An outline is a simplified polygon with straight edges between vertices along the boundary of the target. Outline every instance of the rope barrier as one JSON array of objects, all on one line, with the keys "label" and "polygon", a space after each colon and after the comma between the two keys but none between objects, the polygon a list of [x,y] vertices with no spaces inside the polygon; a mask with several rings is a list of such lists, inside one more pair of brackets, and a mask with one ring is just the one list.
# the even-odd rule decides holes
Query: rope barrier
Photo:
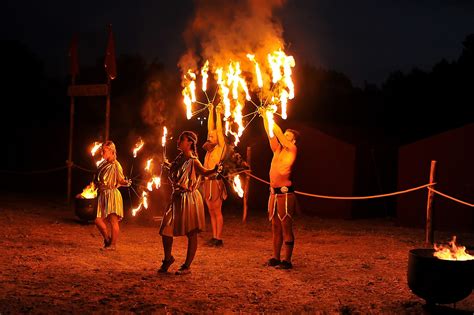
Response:
[{"label": "rope barrier", "polygon": [[27,172],[25,171],[18,171],[4,170],[0,170],[0,173],[8,174],[23,175],[32,175],[37,174],[50,173],[62,170],[67,168],[67,166],[63,166],[59,167],[41,170],[35,170]]},{"label": "rope barrier", "polygon": [[428,187],[429,190],[440,195],[444,197],[452,200],[462,204],[466,205],[470,207],[474,207],[474,204],[471,204],[461,200],[448,195],[440,192],[430,187]]},{"label": "rope barrier", "polygon": [[[68,168],[68,165],[64,165],[66,166],[63,166],[47,169],[42,170],[24,171],[1,170],[0,169],[0,173],[5,174],[24,175],[28,175],[43,174],[56,172]],[[95,170],[90,170],[75,164],[73,164],[72,167],[84,171],[89,172],[94,174]]]},{"label": "rope barrier", "polygon": [[[325,199],[348,200],[359,200],[379,198],[397,195],[414,191],[429,187],[434,185],[437,183],[430,183],[432,184],[427,184],[420,186],[400,191],[384,194],[375,195],[367,196],[331,196],[312,194],[299,191],[295,191],[296,194],[312,197]],[[269,185],[270,183],[248,172],[249,176],[264,183]]]},{"label": "rope barrier", "polygon": [[95,173],[96,171],[97,170],[93,170],[87,169],[76,164],[74,164],[73,167],[83,171],[91,173]]}]

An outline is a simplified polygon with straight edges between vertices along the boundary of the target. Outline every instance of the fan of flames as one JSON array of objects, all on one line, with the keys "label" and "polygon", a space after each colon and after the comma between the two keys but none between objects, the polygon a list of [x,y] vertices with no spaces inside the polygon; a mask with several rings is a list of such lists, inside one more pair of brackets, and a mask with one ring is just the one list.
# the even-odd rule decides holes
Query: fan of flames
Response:
[{"label": "fan of flames", "polygon": [[[295,97],[294,84],[292,78],[292,68],[296,65],[293,56],[288,56],[280,49],[266,55],[266,63],[259,63],[254,54],[246,54],[247,59],[242,61],[231,61],[226,65],[214,65],[210,68],[209,60],[205,62],[200,71],[201,79],[201,89],[207,97],[207,103],[197,101],[196,93],[197,70],[189,69],[183,77],[183,88],[182,92],[184,104],[186,105],[186,117],[191,120],[193,113],[193,104],[206,105],[213,102],[207,95],[209,72],[213,71],[221,104],[224,108],[225,133],[234,135],[235,141],[236,146],[245,128],[243,124],[243,112],[245,103],[250,102],[257,108],[262,106],[266,108],[270,126],[269,130],[272,133],[273,115],[280,108],[280,114],[283,119],[287,119],[287,103]],[[250,91],[259,97],[258,104],[251,98]],[[243,72],[242,65],[251,65],[253,69]],[[260,65],[264,65],[262,72]]]}]

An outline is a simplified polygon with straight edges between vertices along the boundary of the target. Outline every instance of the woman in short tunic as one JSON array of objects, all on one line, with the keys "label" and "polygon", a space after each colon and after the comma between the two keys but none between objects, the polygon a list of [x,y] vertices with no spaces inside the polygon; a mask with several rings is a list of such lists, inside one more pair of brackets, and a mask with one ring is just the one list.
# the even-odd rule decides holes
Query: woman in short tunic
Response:
[{"label": "woman in short tunic", "polygon": [[198,189],[200,182],[202,176],[207,176],[216,173],[220,166],[218,165],[213,169],[208,169],[204,168],[198,159],[196,150],[197,144],[197,136],[194,132],[188,131],[184,131],[180,136],[178,142],[178,148],[181,152],[175,160],[169,166],[169,178],[172,184],[173,190],[171,198],[171,202],[163,217],[160,229],[164,251],[164,261],[158,272],[166,272],[170,266],[175,260],[172,253],[173,236],[187,236],[188,240],[188,246],[186,260],[184,264],[179,268],[176,274],[186,274],[190,272],[190,267],[195,255],[197,248],[197,233],[205,229],[205,223],[204,206],[202,197]]},{"label": "woman in short tunic", "polygon": [[[130,186],[131,182],[125,179],[121,165],[116,159],[116,149],[113,141],[107,141],[102,146],[102,156],[105,160],[99,165],[96,180],[98,191],[98,201],[97,216],[95,223],[104,239],[104,249],[115,250],[119,232],[119,222],[123,217],[123,202],[121,194],[117,187],[124,186]],[[109,233],[106,222],[110,224],[111,228]]]}]

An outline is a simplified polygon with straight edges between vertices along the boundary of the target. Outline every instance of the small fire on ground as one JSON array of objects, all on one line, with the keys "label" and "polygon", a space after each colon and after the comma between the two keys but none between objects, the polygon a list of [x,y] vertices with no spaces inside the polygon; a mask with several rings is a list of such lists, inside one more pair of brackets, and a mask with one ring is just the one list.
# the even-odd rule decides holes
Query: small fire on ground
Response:
[{"label": "small fire on ground", "polygon": [[89,185],[84,188],[82,193],[79,196],[84,199],[93,199],[97,197],[97,189],[92,181]]},{"label": "small fire on ground", "polygon": [[435,244],[434,247],[435,251],[434,256],[440,259],[445,260],[455,260],[459,261],[474,260],[474,256],[470,255],[471,254],[466,253],[466,249],[464,246],[460,246],[456,245],[456,236],[453,236],[453,238],[448,244],[448,246]]}]

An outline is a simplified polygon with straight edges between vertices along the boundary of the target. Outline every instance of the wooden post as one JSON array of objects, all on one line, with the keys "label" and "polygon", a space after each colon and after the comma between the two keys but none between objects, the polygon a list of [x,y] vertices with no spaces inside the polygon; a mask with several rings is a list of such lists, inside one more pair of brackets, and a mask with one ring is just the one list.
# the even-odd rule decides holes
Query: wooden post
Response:
[{"label": "wooden post", "polygon": [[[72,168],[73,164],[72,159],[73,141],[74,119],[75,104],[73,95],[71,95],[70,98],[70,117],[69,140],[68,157],[67,164],[68,171],[67,186],[67,203],[70,204],[71,202],[71,196],[72,174]],[[75,83],[75,76],[72,76],[72,85],[76,84]]]},{"label": "wooden post", "polygon": [[[249,190],[250,176],[247,174],[245,177],[244,187],[243,206],[243,213],[242,222],[245,222],[246,220],[247,215],[248,211],[248,196]],[[247,147],[246,156],[246,161],[249,167],[249,171],[251,171],[251,147],[249,146]]]},{"label": "wooden post", "polygon": [[[434,241],[433,220],[433,204],[434,194],[435,193],[430,190],[428,190],[428,195],[427,206],[426,217],[425,240],[425,246],[429,246],[433,245]],[[436,160],[432,160],[431,162],[430,175],[429,183],[432,184],[435,182]]]},{"label": "wooden post", "polygon": [[107,91],[106,108],[105,127],[105,140],[106,142],[109,138],[110,117],[110,90],[111,85],[110,82],[110,78],[111,77],[107,76]]}]

